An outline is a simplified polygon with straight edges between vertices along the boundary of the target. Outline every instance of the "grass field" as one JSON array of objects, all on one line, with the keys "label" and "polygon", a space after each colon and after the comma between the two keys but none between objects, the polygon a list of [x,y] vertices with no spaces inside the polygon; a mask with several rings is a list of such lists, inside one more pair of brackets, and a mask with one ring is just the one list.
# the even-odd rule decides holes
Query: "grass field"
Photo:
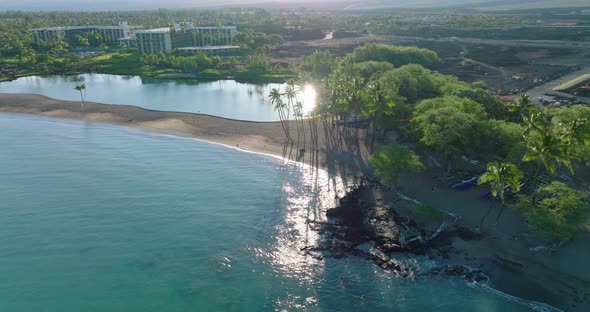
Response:
[{"label": "grass field", "polygon": [[164,69],[146,65],[142,65],[140,61],[140,55],[136,53],[114,52],[116,53],[107,53],[96,56],[94,56],[84,59],[83,64],[96,66],[96,72],[106,74],[133,75],[155,77],[162,74],[169,73],[176,73],[177,71],[170,69]]}]

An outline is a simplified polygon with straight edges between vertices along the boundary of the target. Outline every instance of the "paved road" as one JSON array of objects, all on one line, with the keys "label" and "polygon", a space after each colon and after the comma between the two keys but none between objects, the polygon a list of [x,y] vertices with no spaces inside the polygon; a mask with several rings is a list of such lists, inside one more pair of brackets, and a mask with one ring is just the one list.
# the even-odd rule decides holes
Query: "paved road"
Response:
[{"label": "paved road", "polygon": [[475,44],[508,46],[523,47],[554,48],[565,48],[586,49],[590,49],[590,42],[563,41],[551,40],[507,40],[487,39],[456,37],[434,39],[434,38],[415,37],[409,36],[393,36],[394,39],[402,40],[407,39],[428,41],[470,43]]},{"label": "paved road", "polygon": [[536,87],[528,91],[530,95],[532,100],[536,103],[538,103],[537,98],[542,95],[556,87],[560,85],[576,78],[582,75],[590,73],[590,62],[589,64],[581,65],[581,69],[578,70],[554,80]]}]

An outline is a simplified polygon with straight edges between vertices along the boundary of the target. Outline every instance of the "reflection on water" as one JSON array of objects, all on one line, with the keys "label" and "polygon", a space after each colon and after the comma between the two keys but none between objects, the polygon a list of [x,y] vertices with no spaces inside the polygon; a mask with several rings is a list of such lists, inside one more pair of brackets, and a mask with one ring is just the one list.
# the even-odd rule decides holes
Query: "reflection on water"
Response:
[{"label": "reflection on water", "polygon": [[0,93],[27,93],[40,94],[62,100],[79,101],[80,97],[73,87],[83,82],[86,86],[87,101],[109,104],[120,104],[133,105],[154,110],[187,112],[207,114],[227,118],[257,121],[274,121],[279,119],[267,96],[272,88],[281,88],[282,84],[253,84],[241,83],[231,80],[208,81],[174,80],[166,80],[133,76],[125,76],[98,74],[85,74],[74,76],[32,76],[20,78],[13,81],[0,83]]},{"label": "reflection on water", "polygon": [[291,181],[282,182],[282,188],[287,204],[282,222],[277,227],[276,241],[270,255],[273,265],[286,276],[295,278],[301,282],[310,284],[314,277],[321,276],[323,269],[323,261],[312,258],[305,251],[306,246],[318,246],[319,234],[311,229],[308,221],[322,222],[326,219],[325,213],[328,208],[336,207],[337,190],[342,190],[344,186],[341,180],[328,175],[325,171],[303,165],[292,164],[290,175],[300,176],[296,184]]},{"label": "reflection on water", "polygon": [[302,247],[316,244],[321,237],[308,226],[306,220],[325,221],[325,210],[334,205],[335,193],[343,184],[322,171],[274,158],[252,154],[172,135],[84,122],[0,113],[0,238],[0,275],[6,283],[0,284],[0,311],[168,311],[482,311],[523,311],[520,306],[485,292],[467,287],[463,281],[438,279],[413,282],[396,278],[364,259],[355,257],[314,259],[304,254]]},{"label": "reflection on water", "polygon": [[303,95],[303,102],[302,100],[304,116],[308,116],[316,108],[318,99],[316,98],[318,97],[317,92],[315,86],[314,86],[310,84],[305,84],[307,85],[304,85],[301,91]]},{"label": "reflection on water", "polygon": [[[277,88],[284,92],[286,85],[282,84],[251,84],[241,83],[231,80],[207,81],[183,80],[166,80],[133,76],[125,76],[98,74],[85,74],[72,76],[35,76],[23,77],[10,82],[0,82],[0,93],[29,93],[40,94],[62,100],[79,101],[80,97],[74,87],[83,82],[86,86],[86,100],[90,102],[133,105],[155,110],[200,113],[235,119],[258,121],[275,121],[279,119],[278,115],[271,104],[268,96],[272,88]],[[308,84],[296,88],[298,99],[303,104],[303,115],[308,116],[316,106],[317,93],[313,85]]]}]

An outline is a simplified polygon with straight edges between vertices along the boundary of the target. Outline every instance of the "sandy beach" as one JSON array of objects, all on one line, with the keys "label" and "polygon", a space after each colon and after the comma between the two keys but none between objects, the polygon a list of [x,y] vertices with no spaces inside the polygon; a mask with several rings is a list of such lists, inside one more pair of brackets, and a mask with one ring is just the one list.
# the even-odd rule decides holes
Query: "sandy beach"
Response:
[{"label": "sandy beach", "polygon": [[[448,254],[448,261],[481,268],[493,279],[496,288],[513,295],[558,306],[565,311],[590,311],[590,268],[586,267],[590,260],[590,237],[586,232],[581,238],[554,251],[549,250],[527,231],[525,220],[518,214],[507,208],[496,226],[496,215],[499,208],[496,204],[484,226],[482,239],[466,240],[456,237],[452,238],[452,249]],[[366,161],[368,153],[364,149],[343,155],[329,152],[321,144],[317,153],[312,152],[308,135],[306,144],[285,145],[285,136],[280,122],[253,122],[232,120],[199,114],[152,111],[133,106],[99,104],[87,102],[83,106],[78,102],[56,100],[44,96],[28,94],[0,94],[0,112],[29,114],[106,123],[163,131],[169,131],[244,150],[273,155],[318,166],[346,179],[369,172]],[[482,189],[460,192],[451,189],[446,186],[432,187],[434,175],[443,175],[442,171],[431,170],[427,172],[402,177],[398,191],[425,204],[460,215],[462,227],[471,228],[477,227],[482,216],[493,203],[478,199]],[[387,201],[394,196],[393,192],[385,192],[377,195]],[[322,126],[318,125],[320,142],[323,141]]]},{"label": "sandy beach", "polygon": [[[235,120],[200,114],[156,111],[144,109],[136,106],[103,104],[87,102],[82,106],[80,101],[66,101],[53,99],[45,96],[32,94],[0,94],[0,112],[32,114],[60,118],[82,120],[128,126],[161,131],[169,131],[247,151],[277,156],[318,166],[336,174],[344,176],[361,174],[366,168],[366,161],[368,154],[364,149],[360,151],[362,158],[354,154],[348,154],[329,157],[321,145],[317,153],[312,152],[309,137],[309,125],[305,122],[305,127],[307,135],[305,144],[298,142],[294,144],[286,144],[285,135],[280,122],[256,122]],[[319,137],[323,139],[323,128],[318,124]],[[296,126],[293,120],[290,124],[291,131],[295,133]]]}]

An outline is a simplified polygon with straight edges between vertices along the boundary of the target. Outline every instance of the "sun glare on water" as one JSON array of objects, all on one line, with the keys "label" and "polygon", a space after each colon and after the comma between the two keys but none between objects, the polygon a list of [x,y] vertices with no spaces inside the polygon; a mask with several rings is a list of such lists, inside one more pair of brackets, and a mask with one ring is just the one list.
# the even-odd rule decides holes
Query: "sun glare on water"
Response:
[{"label": "sun glare on water", "polygon": [[315,108],[317,104],[317,92],[315,86],[314,86],[310,84],[305,84],[300,90],[301,93],[303,97],[302,103],[303,105],[303,114],[306,116],[310,114]]}]

